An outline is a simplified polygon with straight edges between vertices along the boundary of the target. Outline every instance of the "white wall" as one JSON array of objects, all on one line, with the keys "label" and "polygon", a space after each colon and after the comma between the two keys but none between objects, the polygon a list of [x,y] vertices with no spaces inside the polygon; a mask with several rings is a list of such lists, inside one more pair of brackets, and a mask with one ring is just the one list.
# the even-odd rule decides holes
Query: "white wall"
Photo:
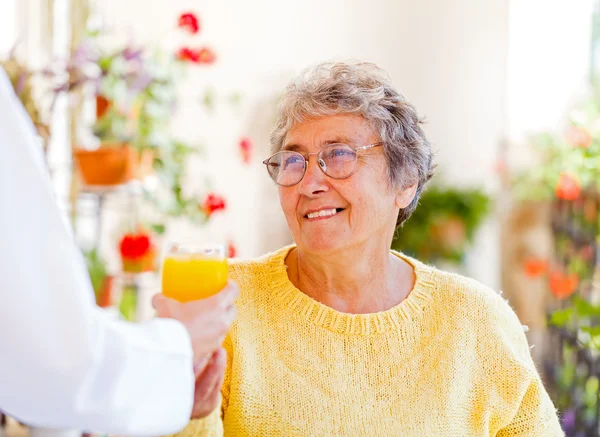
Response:
[{"label": "white wall", "polygon": [[6,56],[13,46],[16,40],[17,30],[17,23],[16,0],[3,0],[0,4],[0,57]]}]

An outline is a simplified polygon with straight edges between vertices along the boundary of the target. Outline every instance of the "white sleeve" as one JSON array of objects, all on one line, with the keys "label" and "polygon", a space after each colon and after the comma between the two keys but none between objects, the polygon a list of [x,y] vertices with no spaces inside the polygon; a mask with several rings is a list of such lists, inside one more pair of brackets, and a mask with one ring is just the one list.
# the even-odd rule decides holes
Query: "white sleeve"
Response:
[{"label": "white sleeve", "polygon": [[194,391],[193,356],[190,339],[184,327],[174,320],[158,319],[142,324],[112,320],[94,304],[93,293],[83,258],[76,245],[71,231],[60,215],[39,147],[36,143],[32,124],[13,91],[4,71],[0,67],[0,410],[28,424],[53,428],[74,428],[90,432],[124,434],[135,436],[167,434],[181,430],[190,418]]}]

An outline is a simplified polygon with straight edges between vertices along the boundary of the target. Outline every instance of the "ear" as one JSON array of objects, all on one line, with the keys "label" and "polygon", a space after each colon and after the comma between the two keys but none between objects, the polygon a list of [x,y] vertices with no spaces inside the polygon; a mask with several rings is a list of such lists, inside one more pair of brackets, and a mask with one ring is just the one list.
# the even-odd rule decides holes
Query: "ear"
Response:
[{"label": "ear", "polygon": [[395,203],[397,207],[401,209],[405,208],[411,203],[415,196],[417,188],[417,184],[416,183],[412,185],[398,191],[396,195]]}]

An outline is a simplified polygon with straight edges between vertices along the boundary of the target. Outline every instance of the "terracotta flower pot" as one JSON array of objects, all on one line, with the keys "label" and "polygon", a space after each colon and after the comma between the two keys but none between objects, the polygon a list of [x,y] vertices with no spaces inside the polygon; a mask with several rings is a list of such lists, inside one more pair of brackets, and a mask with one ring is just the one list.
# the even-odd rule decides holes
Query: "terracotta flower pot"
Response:
[{"label": "terracotta flower pot", "polygon": [[85,184],[93,186],[112,186],[125,183],[137,177],[143,178],[149,175],[152,171],[153,153],[149,150],[145,150],[140,157],[135,149],[127,145],[119,146],[105,144],[97,150],[93,150],[75,149],[74,156],[81,176]]},{"label": "terracotta flower pot", "polygon": [[96,96],[96,115],[97,119],[99,119],[109,110],[112,105],[112,103],[103,96]]},{"label": "terracotta flower pot", "polygon": [[112,306],[112,293],[114,278],[113,276],[106,276],[103,282],[102,287],[99,291],[96,296],[96,302],[98,306],[104,308]]}]

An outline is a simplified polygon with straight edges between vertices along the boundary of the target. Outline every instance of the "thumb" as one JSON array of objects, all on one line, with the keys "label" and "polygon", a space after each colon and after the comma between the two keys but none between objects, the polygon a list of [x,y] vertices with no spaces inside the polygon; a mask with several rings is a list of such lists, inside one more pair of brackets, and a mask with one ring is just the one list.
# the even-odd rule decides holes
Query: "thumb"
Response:
[{"label": "thumb", "polygon": [[166,313],[168,314],[169,302],[170,299],[164,296],[162,293],[157,293],[159,294],[155,294],[152,298],[152,307],[156,310],[159,317],[162,315]]}]

